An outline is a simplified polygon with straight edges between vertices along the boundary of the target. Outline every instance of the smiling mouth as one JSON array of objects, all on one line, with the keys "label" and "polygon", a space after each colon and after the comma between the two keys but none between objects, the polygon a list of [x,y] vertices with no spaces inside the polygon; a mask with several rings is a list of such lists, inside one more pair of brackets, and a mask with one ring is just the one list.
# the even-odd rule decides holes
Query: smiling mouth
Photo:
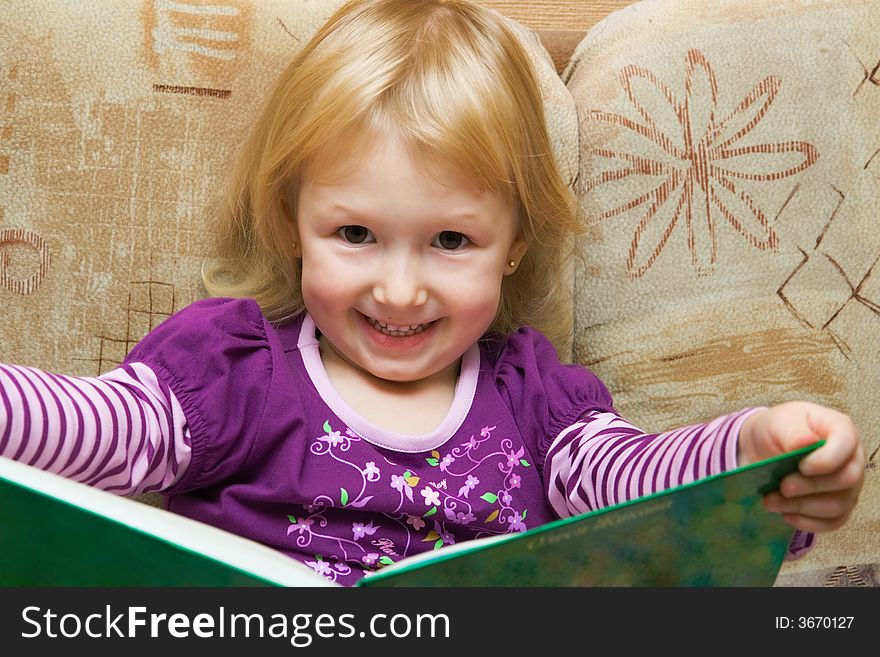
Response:
[{"label": "smiling mouth", "polygon": [[395,325],[383,322],[367,316],[364,316],[368,324],[379,332],[392,337],[407,337],[415,335],[424,331],[432,326],[436,320],[427,323],[415,325]]}]

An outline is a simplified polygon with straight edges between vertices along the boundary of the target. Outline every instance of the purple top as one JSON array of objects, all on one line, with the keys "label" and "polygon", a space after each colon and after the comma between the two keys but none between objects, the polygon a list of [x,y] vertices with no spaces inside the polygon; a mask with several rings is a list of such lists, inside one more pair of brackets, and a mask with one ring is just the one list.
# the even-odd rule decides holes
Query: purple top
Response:
[{"label": "purple top", "polygon": [[[305,314],[276,329],[267,322],[253,300],[210,299],[190,305],[160,325],[134,348],[123,365],[96,378],[61,376],[26,367],[0,364],[0,454],[122,495],[165,490],[170,509],[280,549],[332,580],[351,585],[366,571],[419,552],[486,535],[525,530],[555,518],[584,513],[735,468],[739,430],[753,408],[660,434],[646,434],[615,413],[607,389],[582,366],[560,364],[550,343],[533,329],[523,329],[508,337],[485,340],[465,353],[452,405],[440,427],[425,436],[406,436],[380,429],[359,416],[340,398],[323,369],[313,321]],[[792,556],[805,553],[814,543],[814,534],[798,531],[789,549]]]},{"label": "purple top", "polygon": [[405,436],[378,428],[355,413],[334,389],[322,365],[314,322],[305,314],[276,329],[266,320],[253,300],[208,299],[189,306],[159,326],[131,351],[125,362],[147,364],[170,388],[179,401],[190,427],[192,461],[181,479],[165,492],[170,510],[245,535],[298,558],[337,582],[351,584],[372,568],[420,552],[480,536],[526,530],[558,517],[547,501],[541,476],[548,446],[559,433],[589,411],[613,411],[611,396],[597,377],[581,366],[559,364],[552,344],[538,332],[524,327],[504,340],[488,340],[465,353],[452,405],[443,423],[429,435]]}]

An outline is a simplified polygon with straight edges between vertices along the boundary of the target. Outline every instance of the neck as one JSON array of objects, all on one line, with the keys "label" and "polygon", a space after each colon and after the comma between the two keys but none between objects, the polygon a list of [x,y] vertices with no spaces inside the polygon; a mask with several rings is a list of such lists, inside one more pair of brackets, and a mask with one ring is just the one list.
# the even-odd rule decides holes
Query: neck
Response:
[{"label": "neck", "polygon": [[460,373],[461,358],[430,376],[415,380],[399,381],[380,378],[349,360],[329,343],[323,335],[319,339],[321,359],[330,379],[336,384],[336,379],[342,372],[348,372],[348,377],[354,377],[371,388],[389,394],[410,395],[421,390],[432,389],[438,386],[454,386]]},{"label": "neck", "polygon": [[396,381],[379,378],[343,357],[322,336],[320,340],[321,358],[328,377],[338,393],[352,409],[375,426],[401,434],[416,436],[430,433],[440,426],[453,404],[461,359],[432,375],[414,381]]}]

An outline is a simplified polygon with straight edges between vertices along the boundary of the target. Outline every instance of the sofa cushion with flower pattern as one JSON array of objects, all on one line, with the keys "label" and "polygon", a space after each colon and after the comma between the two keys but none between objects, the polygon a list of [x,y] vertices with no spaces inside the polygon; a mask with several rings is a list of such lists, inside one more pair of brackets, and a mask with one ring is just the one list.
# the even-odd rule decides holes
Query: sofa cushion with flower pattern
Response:
[{"label": "sofa cushion with flower pattern", "polygon": [[579,45],[564,76],[579,113],[580,153],[576,191],[587,231],[582,244],[584,261],[576,277],[574,359],[590,366],[608,384],[623,415],[652,430],[708,419],[740,405],[769,405],[800,397],[843,410],[856,421],[869,456],[861,499],[846,527],[821,537],[810,554],[784,565],[777,584],[872,585],[880,579],[880,474],[876,467],[880,445],[880,212],[880,4],[872,0],[782,0],[768,4],[735,0],[644,0],[608,17]]}]

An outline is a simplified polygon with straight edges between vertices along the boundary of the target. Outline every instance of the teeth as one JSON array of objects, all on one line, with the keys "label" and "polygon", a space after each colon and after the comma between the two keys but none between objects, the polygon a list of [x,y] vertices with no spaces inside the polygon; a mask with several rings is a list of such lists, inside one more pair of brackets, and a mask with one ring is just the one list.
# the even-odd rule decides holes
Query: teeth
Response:
[{"label": "teeth", "polygon": [[396,337],[402,337],[414,335],[423,331],[430,326],[432,322],[422,324],[408,325],[394,325],[371,318],[367,316],[367,320],[369,324],[384,334]]},{"label": "teeth", "polygon": [[391,325],[377,320],[377,324],[381,327],[393,331],[405,331],[418,329],[420,325],[402,325],[404,326]]}]

